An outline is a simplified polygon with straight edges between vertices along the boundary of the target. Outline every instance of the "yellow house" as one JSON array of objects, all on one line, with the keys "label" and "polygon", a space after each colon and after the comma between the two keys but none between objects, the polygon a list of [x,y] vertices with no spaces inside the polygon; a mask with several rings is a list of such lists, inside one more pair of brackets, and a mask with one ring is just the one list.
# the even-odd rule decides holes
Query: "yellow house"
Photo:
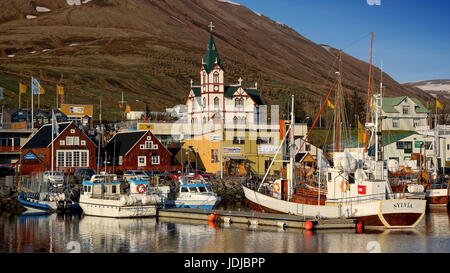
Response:
[{"label": "yellow house", "polygon": [[[244,125],[235,125],[229,128],[221,129],[200,135],[191,137],[183,140],[183,146],[182,151],[185,164],[188,159],[192,168],[204,169],[209,173],[219,174],[221,170],[220,162],[222,161],[223,171],[224,175],[244,175],[249,174],[264,175],[276,154],[279,144],[281,143],[279,127],[271,128],[271,125],[257,125],[252,128]],[[270,174],[276,174],[280,172],[283,166],[283,157],[281,148],[270,170]],[[179,155],[176,159],[180,159]]]}]

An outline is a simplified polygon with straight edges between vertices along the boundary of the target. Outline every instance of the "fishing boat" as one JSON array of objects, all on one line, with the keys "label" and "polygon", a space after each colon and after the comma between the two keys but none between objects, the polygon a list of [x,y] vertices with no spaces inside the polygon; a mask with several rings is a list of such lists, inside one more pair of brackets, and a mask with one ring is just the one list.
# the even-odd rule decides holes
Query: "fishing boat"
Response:
[{"label": "fishing boat", "polygon": [[57,212],[66,212],[66,213],[75,211],[79,208],[78,204],[66,198],[64,193],[60,194],[56,193],[21,193],[18,197],[18,202],[30,212],[42,212],[46,213]]},{"label": "fishing boat", "polygon": [[[349,152],[340,150],[339,130],[344,120],[340,118],[344,111],[339,111],[339,103],[342,97],[341,82],[341,51],[338,77],[337,106],[335,110],[335,148],[332,160],[333,166],[322,170],[320,161],[322,157],[320,150],[317,156],[319,162],[317,186],[307,181],[300,181],[296,178],[295,163],[295,156],[301,149],[301,145],[297,152],[294,149],[293,127],[295,122],[294,111],[294,97],[292,96],[291,122],[277,151],[279,153],[283,144],[287,141],[289,134],[289,158],[286,178],[281,178],[269,183],[265,181],[276,156],[275,155],[261,183],[244,183],[242,187],[246,198],[251,207],[260,211],[290,214],[319,219],[350,218],[360,220],[366,228],[414,228],[421,220],[425,214],[426,202],[422,195],[394,193],[388,179],[388,174],[385,162],[381,160],[379,131],[380,127],[379,118],[381,111],[382,94],[371,94],[370,89],[371,80],[369,77],[368,108],[373,110],[372,114],[368,110],[365,126],[366,130],[365,147],[363,151]],[[305,143],[318,120],[337,82],[335,82],[329,92],[313,124],[303,142]],[[370,153],[368,147],[369,131],[374,144]]]},{"label": "fishing boat", "polygon": [[178,195],[175,201],[175,206],[179,208],[191,208],[210,209],[214,209],[221,199],[217,194],[213,192],[212,188],[210,183],[204,180],[202,176],[196,175],[184,175],[179,177],[179,190]]},{"label": "fishing boat", "polygon": [[149,217],[156,216],[156,205],[158,201],[157,196],[151,194],[147,194],[146,185],[139,181],[134,181],[130,189],[130,193],[126,194],[121,194],[121,182],[117,180],[117,175],[104,173],[93,175],[89,181],[86,180],[82,182],[82,190],[79,203],[85,215],[119,218]]}]

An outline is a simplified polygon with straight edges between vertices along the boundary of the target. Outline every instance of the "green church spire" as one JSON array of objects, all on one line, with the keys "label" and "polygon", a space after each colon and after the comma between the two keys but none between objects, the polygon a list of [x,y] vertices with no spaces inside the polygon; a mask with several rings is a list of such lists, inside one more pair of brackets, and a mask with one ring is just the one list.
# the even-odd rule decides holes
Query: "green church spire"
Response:
[{"label": "green church spire", "polygon": [[223,70],[223,66],[220,58],[218,52],[213,36],[213,28],[212,21],[209,26],[211,30],[210,33],[210,38],[209,42],[204,61],[203,65],[205,69],[208,74],[212,71],[216,64],[217,63]]}]

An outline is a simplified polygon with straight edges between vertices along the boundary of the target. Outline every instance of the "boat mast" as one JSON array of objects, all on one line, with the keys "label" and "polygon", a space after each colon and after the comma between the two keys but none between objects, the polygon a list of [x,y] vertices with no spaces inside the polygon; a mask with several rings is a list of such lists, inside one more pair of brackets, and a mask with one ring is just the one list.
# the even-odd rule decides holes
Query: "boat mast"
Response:
[{"label": "boat mast", "polygon": [[295,154],[296,156],[295,149],[295,141],[294,137],[295,125],[294,102],[294,95],[292,95],[291,117],[291,121],[290,140],[289,148],[290,158],[290,168],[287,170],[290,171],[290,174],[288,182],[288,198],[290,201],[293,191],[294,184],[295,178],[295,174],[296,174],[294,166],[295,162]]},{"label": "boat mast", "polygon": [[342,84],[341,74],[342,70],[341,71],[342,63],[342,49],[339,54],[339,63],[338,88],[336,96],[335,118],[335,152],[339,152],[341,137],[340,138],[341,116],[340,101],[342,97]]},{"label": "boat mast", "polygon": [[[366,118],[366,123],[369,123],[370,119],[370,114],[371,96],[371,92],[372,72],[372,61],[373,43],[373,39],[374,35],[372,31],[371,36],[371,44],[370,55],[369,72],[368,91],[367,111]],[[369,151],[368,150],[368,138],[369,130],[370,129],[366,128],[365,141],[365,152]]]},{"label": "boat mast", "polygon": [[[438,150],[440,153],[440,151],[437,144],[438,140],[437,121],[438,117],[437,112],[437,103],[436,105],[436,112],[434,130],[434,142],[433,146],[434,150],[434,159],[433,157],[434,163],[434,167],[433,176],[435,177],[435,181],[436,183],[437,176],[438,160],[437,162]],[[442,162],[442,159],[441,160]]]}]

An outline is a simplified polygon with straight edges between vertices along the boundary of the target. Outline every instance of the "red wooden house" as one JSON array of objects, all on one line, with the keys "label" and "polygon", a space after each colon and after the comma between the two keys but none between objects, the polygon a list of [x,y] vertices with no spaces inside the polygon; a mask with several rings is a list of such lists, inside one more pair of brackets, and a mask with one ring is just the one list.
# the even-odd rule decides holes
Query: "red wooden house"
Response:
[{"label": "red wooden house", "polygon": [[115,134],[106,145],[105,148],[110,167],[114,164],[116,172],[124,172],[128,170],[138,170],[149,171],[147,170],[164,171],[169,170],[173,168],[172,159],[172,155],[168,149],[149,131],[135,131],[131,132],[120,132]]},{"label": "red wooden house", "polygon": [[[54,137],[53,144],[53,152],[54,150],[53,162],[54,170],[60,171],[66,174],[73,174],[77,168],[95,168],[96,160],[96,144],[73,122],[58,123],[58,130]],[[33,172],[37,172],[51,170],[52,132],[52,125],[48,124],[41,127],[25,144],[21,149],[21,157],[20,161],[22,174],[29,174]]]}]

